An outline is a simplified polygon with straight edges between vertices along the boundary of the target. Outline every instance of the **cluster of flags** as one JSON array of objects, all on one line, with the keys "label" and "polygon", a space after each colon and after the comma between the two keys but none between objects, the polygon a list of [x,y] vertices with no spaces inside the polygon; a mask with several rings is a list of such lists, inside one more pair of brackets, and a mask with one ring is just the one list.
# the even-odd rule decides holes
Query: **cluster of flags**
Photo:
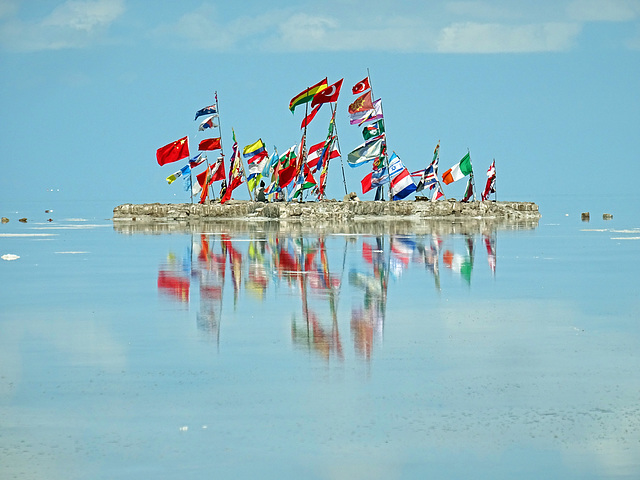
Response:
[{"label": "cluster of flags", "polygon": [[[225,180],[224,169],[224,156],[222,152],[222,146],[221,137],[206,138],[200,141],[198,147],[199,153],[190,159],[189,138],[185,136],[158,149],[156,153],[157,162],[160,166],[188,159],[187,164],[166,178],[169,185],[178,178],[183,177],[185,191],[190,192],[191,197],[200,194],[200,202],[204,204],[210,188],[214,181]],[[218,117],[217,96],[216,92],[216,104],[207,106],[197,111],[195,115],[194,121],[202,116],[209,115],[199,125],[198,130],[203,131],[210,128],[219,128],[219,124],[213,122]],[[196,175],[197,183],[193,184],[191,170],[206,162],[208,167],[201,173]],[[220,150],[220,155],[213,164],[209,164],[208,157],[202,152]]]},{"label": "cluster of flags", "polygon": [[353,86],[352,93],[358,96],[349,107],[350,124],[360,126],[364,125],[362,132],[364,142],[348,154],[348,164],[354,168],[372,161],[372,171],[364,177],[361,183],[363,194],[375,188],[379,189],[375,198],[381,198],[382,186],[388,183],[392,199],[396,200],[401,199],[416,191],[416,186],[411,179],[411,175],[395,152],[389,158],[387,152],[386,137],[383,112],[381,99],[374,100],[369,76]]},{"label": "cluster of flags", "polygon": [[[300,143],[291,147],[280,156],[276,147],[270,156],[262,138],[242,148],[242,157],[234,133],[229,172],[226,176],[221,136],[202,139],[198,144],[199,153],[190,159],[189,137],[185,136],[158,149],[156,155],[159,166],[188,159],[188,163],[166,178],[169,184],[183,176],[186,190],[193,196],[200,194],[199,202],[204,204],[214,181],[225,181],[221,187],[221,203],[230,199],[234,189],[246,181],[250,196],[260,185],[266,195],[288,191],[290,198],[300,198],[304,191],[311,189],[321,199],[325,194],[329,161],[341,156],[337,136],[335,121],[338,100],[344,79],[329,85],[326,77],[319,82],[308,87],[290,100],[289,109],[293,114],[298,106],[305,105],[305,115],[300,127],[304,130]],[[382,186],[389,184],[390,199],[398,200],[428,188],[435,191],[430,200],[435,201],[444,197],[438,176],[439,153],[440,143],[436,146],[432,160],[426,168],[410,173],[396,153],[388,154],[384,118],[381,99],[374,99],[369,75],[352,87],[352,94],[357,96],[348,107],[350,124],[362,127],[363,142],[347,155],[347,165],[354,168],[370,163],[372,169],[361,181],[363,194],[376,189],[376,199],[382,199]],[[459,162],[443,173],[442,180],[446,185],[467,177],[468,181],[462,201],[475,200],[473,170],[469,151]],[[330,105],[331,117],[326,139],[307,148],[307,127],[326,103]],[[216,94],[216,103],[196,110],[194,121],[202,117],[197,131],[220,128]],[[487,173],[487,182],[481,198],[484,202],[495,191],[496,174],[494,160]],[[208,164],[204,171],[196,175],[197,183],[192,185],[192,170],[204,162]],[[217,160],[210,164],[204,152],[220,150]],[[242,158],[247,162],[248,176],[245,172]],[[412,178],[417,178],[417,185]]]},{"label": "cluster of flags", "polygon": [[[304,131],[298,150],[295,161],[292,163],[290,149],[289,155],[285,154],[279,163],[278,186],[282,189],[293,182],[291,198],[300,198],[304,191],[311,189],[321,199],[325,194],[329,164],[331,159],[340,157],[337,135],[335,124],[336,107],[344,79],[341,79],[330,85],[326,78],[291,98],[289,109],[293,113],[296,107],[305,104],[307,108],[301,126]],[[330,104],[331,114],[327,136],[325,140],[306,148],[306,133],[307,127],[316,116],[320,109],[325,104]],[[313,176],[319,172],[318,180]],[[266,191],[271,192],[271,184]],[[308,111],[309,103],[311,107],[311,112]]]}]

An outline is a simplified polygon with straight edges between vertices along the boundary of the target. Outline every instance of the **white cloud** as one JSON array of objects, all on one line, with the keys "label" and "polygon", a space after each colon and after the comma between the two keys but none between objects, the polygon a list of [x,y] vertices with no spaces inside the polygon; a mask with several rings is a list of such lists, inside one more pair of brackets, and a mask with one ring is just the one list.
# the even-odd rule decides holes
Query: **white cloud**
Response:
[{"label": "white cloud", "polygon": [[22,51],[35,51],[85,47],[98,40],[107,28],[125,12],[124,0],[104,0],[84,1],[70,0],[55,8],[48,16],[38,21],[24,22],[8,14],[6,20],[0,27],[0,43],[9,50]]},{"label": "white cloud", "polygon": [[70,0],[55,8],[53,11],[41,24],[45,27],[50,26],[84,31],[89,32],[110,24],[124,13],[124,5],[123,0],[110,0],[78,1]]},{"label": "white cloud", "polygon": [[574,20],[584,22],[602,21],[615,22],[624,22],[636,20],[640,17],[640,2],[637,0],[574,0],[568,5],[567,10],[570,17]]},{"label": "white cloud", "polygon": [[581,30],[581,25],[573,23],[550,23],[519,25],[509,25],[490,23],[477,23],[468,22],[453,24],[443,29],[437,42],[437,51],[444,53],[513,53],[565,51],[571,48]]}]

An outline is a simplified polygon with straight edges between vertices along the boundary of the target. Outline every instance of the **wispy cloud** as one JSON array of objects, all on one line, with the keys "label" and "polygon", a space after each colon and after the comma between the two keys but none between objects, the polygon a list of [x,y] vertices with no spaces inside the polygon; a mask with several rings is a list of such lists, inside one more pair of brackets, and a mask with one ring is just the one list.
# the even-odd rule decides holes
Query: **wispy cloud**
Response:
[{"label": "wispy cloud", "polygon": [[[578,43],[585,24],[593,22],[632,22],[637,26],[640,19],[640,2],[636,0],[541,0],[537,2],[514,2],[510,0],[437,0],[430,2],[401,2],[395,6],[381,0],[369,0],[366,10],[356,1],[329,0],[322,10],[294,2],[273,7],[263,4],[242,6],[220,6],[208,0],[196,8],[188,11],[175,6],[177,14],[164,16],[173,20],[159,24],[154,14],[128,19],[130,24],[136,24],[136,30],[125,31],[126,41],[153,42],[168,47],[187,47],[219,52],[338,52],[375,51],[421,53],[499,53],[554,52],[570,50]],[[21,51],[51,50],[88,47],[109,40],[109,27],[126,15],[124,0],[68,0],[51,11],[46,17],[34,20],[24,20],[26,4],[20,10],[17,0],[0,0],[0,44],[6,49]],[[624,47],[637,48],[638,39],[628,39]]]},{"label": "wispy cloud", "polygon": [[454,24],[443,29],[437,43],[437,51],[444,53],[506,53],[545,52],[565,51],[570,49],[574,44],[575,40],[581,29],[580,25],[568,23],[553,23],[522,25],[482,24],[469,22]]},{"label": "wispy cloud", "polygon": [[[611,7],[603,8],[607,0],[579,0],[517,4],[511,1],[454,0],[436,2],[420,5],[412,4],[413,8],[391,7],[381,2],[364,11],[353,4],[332,2],[320,13],[312,12],[303,6],[265,11],[255,16],[230,19],[221,18],[213,7],[202,7],[195,12],[184,14],[174,25],[166,25],[164,29],[173,33],[172,39],[180,38],[192,46],[219,51],[261,50],[266,52],[343,51],[375,51],[425,53],[515,53],[568,51],[577,44],[585,21],[632,21],[636,19],[636,3],[630,0],[611,0]],[[195,32],[216,31],[216,37],[204,39]],[[597,14],[601,9],[607,10],[606,14]]]},{"label": "wispy cloud", "polygon": [[0,8],[0,16],[4,21],[0,26],[0,42],[7,50],[22,51],[34,51],[82,48],[92,44],[100,39],[109,26],[125,12],[124,0],[95,0],[91,1],[69,0],[56,7],[49,15],[39,20],[33,21],[23,21],[16,17],[18,11],[14,4],[12,9]]},{"label": "wispy cloud", "polygon": [[575,0],[570,2],[567,7],[567,11],[570,17],[576,21],[589,22],[596,22],[600,21],[613,22],[625,22],[637,20],[640,16],[640,3],[636,0]]}]

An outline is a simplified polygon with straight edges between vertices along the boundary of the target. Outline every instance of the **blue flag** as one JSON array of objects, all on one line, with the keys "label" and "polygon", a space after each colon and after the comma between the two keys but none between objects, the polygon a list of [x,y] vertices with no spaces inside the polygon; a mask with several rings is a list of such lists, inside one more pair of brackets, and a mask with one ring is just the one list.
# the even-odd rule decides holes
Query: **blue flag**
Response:
[{"label": "blue flag", "polygon": [[194,120],[196,120],[199,116],[216,114],[217,113],[217,109],[215,105],[210,105],[212,106],[208,106],[201,109],[196,112]]}]

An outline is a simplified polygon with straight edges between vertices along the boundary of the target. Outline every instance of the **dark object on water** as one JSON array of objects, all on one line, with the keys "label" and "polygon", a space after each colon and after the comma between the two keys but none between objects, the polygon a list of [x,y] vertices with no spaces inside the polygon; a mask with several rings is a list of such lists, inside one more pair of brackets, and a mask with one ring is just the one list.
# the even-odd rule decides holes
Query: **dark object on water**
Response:
[{"label": "dark object on water", "polygon": [[1,221],[4,225],[4,223],[8,223],[9,222],[9,218],[5,217],[2,217]]},{"label": "dark object on water", "polygon": [[19,222],[26,223],[27,223],[27,218],[25,217],[26,218],[21,218],[20,217]]},{"label": "dark object on water", "polygon": [[603,220],[609,220],[613,219],[613,215],[608,213],[604,213],[603,216]]},{"label": "dark object on water", "polygon": [[590,219],[590,213],[588,212],[583,212],[581,215],[582,221],[587,221],[587,223]]}]

